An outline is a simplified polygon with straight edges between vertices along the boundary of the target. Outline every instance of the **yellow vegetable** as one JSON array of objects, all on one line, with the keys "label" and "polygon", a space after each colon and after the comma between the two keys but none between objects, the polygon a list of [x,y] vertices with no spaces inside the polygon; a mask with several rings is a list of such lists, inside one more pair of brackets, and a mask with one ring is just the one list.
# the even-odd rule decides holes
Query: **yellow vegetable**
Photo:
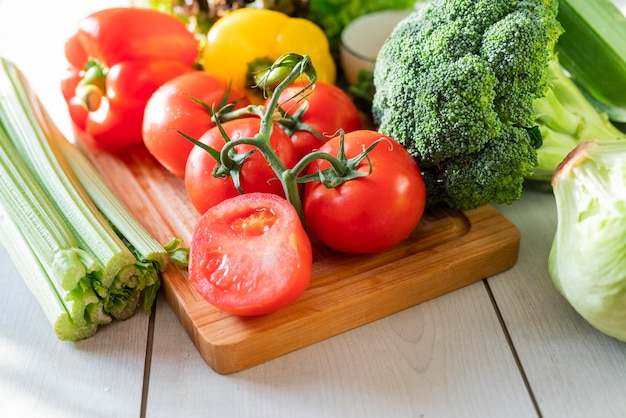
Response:
[{"label": "yellow vegetable", "polygon": [[238,9],[219,19],[208,32],[203,54],[203,66],[205,71],[231,83],[234,89],[251,89],[254,83],[250,73],[267,68],[279,57],[287,53],[296,53],[309,56],[318,74],[318,80],[334,84],[336,75],[336,67],[329,48],[328,40],[322,29],[312,22],[303,18],[291,17],[281,12],[265,9],[243,8]]}]

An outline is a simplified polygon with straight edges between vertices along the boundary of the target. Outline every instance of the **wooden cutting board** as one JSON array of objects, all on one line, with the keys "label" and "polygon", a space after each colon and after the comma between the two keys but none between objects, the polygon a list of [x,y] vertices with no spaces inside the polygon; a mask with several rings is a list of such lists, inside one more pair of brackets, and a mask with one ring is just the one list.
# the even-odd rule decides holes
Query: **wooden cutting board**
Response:
[{"label": "wooden cutting board", "polygon": [[[520,236],[519,230],[492,207],[487,206],[469,211],[458,211],[440,208],[427,211],[414,233],[401,245],[382,253],[356,256],[337,253],[319,248],[315,251],[312,277],[309,288],[296,302],[286,308],[261,317],[245,318],[230,315],[215,308],[196,293],[189,281],[186,270],[171,265],[163,277],[163,294],[208,366],[221,374],[237,372],[447,293],[512,267],[517,261]],[[111,187],[155,238],[164,244],[175,238],[182,238],[188,246],[195,223],[200,217],[186,197],[182,180],[175,177],[160,166],[142,146],[119,158],[85,147],[85,151]]]}]

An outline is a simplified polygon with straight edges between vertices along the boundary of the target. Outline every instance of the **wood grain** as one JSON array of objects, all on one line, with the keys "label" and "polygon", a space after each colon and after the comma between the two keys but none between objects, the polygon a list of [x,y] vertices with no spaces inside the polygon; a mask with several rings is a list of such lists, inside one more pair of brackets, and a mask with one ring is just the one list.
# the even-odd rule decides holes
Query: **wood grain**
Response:
[{"label": "wood grain", "polygon": [[[195,292],[188,279],[187,272],[173,265],[163,275],[163,288],[165,297],[206,363],[218,373],[227,374],[245,369],[447,293],[512,267],[517,261],[520,237],[518,228],[488,205],[471,211],[456,211],[444,208],[428,210],[417,228],[405,242],[390,250],[372,255],[357,256],[337,253],[319,246],[315,250],[313,270],[310,286],[296,302],[284,309],[261,317],[243,318],[224,313],[211,305]],[[199,216],[186,197],[182,181],[168,173],[141,146],[118,158],[84,146],[84,150],[112,188],[147,229],[163,244],[175,237],[183,239],[188,244]]]}]

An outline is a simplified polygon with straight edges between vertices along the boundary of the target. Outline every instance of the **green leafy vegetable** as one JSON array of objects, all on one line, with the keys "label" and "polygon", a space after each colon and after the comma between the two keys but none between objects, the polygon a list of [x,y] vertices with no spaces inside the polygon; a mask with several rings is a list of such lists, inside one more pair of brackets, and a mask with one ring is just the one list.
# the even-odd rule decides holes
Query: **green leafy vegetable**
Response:
[{"label": "green leafy vegetable", "polygon": [[626,139],[585,141],[577,146],[568,156],[555,173],[552,184],[557,207],[557,228],[549,258],[549,272],[556,287],[577,312],[592,325],[604,333],[626,342],[626,164]]}]

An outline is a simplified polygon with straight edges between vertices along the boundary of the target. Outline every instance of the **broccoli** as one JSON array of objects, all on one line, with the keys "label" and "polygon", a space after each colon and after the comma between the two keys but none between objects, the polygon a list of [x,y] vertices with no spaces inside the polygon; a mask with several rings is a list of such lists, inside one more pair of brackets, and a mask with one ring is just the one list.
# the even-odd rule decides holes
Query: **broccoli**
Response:
[{"label": "broccoli", "polygon": [[554,54],[554,46],[563,29],[556,19],[557,0],[433,0],[427,7],[410,15],[398,24],[379,52],[374,72],[375,93],[372,104],[372,116],[379,131],[395,138],[416,158],[426,180],[429,205],[444,204],[456,209],[471,209],[490,203],[511,203],[521,196],[524,179],[531,174],[537,162],[537,142],[532,128],[536,126],[534,102],[548,91],[548,65]]}]

